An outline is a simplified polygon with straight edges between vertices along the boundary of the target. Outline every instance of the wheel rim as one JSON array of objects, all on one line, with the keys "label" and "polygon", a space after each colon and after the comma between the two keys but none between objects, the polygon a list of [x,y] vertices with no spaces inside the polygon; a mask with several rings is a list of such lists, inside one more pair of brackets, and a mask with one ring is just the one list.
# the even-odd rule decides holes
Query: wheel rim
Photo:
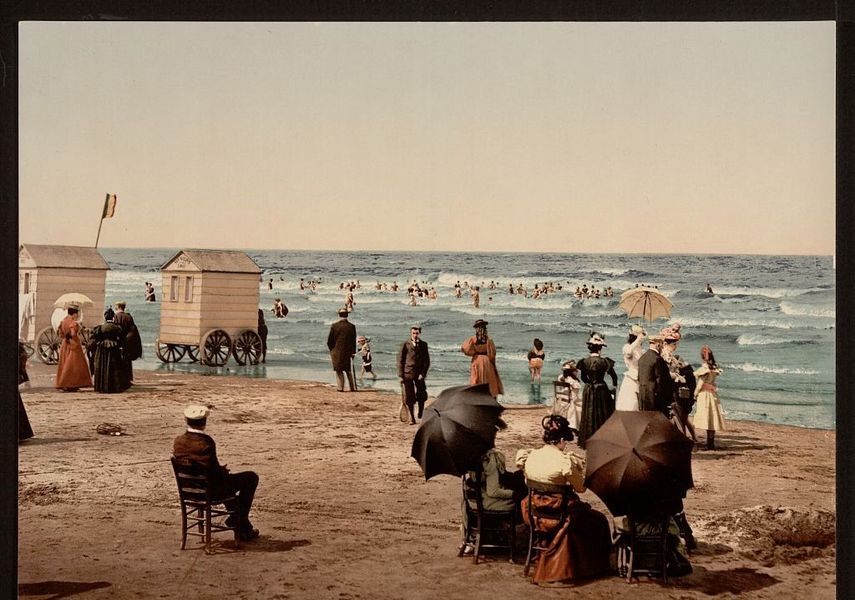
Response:
[{"label": "wheel rim", "polygon": [[168,343],[163,343],[158,340],[157,339],[155,348],[156,350],[156,354],[160,360],[166,363],[178,363],[185,353],[185,349],[183,345],[180,345]]},{"label": "wheel rim", "polygon": [[184,348],[187,356],[193,363],[198,362],[199,358],[199,346],[185,345]]},{"label": "wheel rim", "polygon": [[235,360],[241,365],[248,363],[254,365],[258,364],[261,354],[261,340],[257,333],[251,330],[246,330],[237,337],[234,344],[234,352]]},{"label": "wheel rim", "polygon": [[39,334],[36,345],[36,351],[41,361],[46,364],[52,365],[58,363],[60,342],[58,334],[51,328],[46,328]]},{"label": "wheel rim", "polygon": [[203,343],[203,363],[213,366],[223,366],[227,362],[231,349],[231,343],[228,335],[223,330],[215,330],[205,336]]}]

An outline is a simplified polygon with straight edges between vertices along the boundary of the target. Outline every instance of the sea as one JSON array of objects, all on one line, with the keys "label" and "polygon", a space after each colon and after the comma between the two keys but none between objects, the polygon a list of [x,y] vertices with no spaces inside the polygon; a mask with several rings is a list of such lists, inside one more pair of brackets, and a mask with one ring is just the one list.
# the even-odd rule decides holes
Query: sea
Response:
[{"label": "sea", "polygon": [[[186,362],[164,364],[154,354],[159,331],[161,291],[160,267],[179,249],[99,248],[110,266],[106,282],[106,301],[126,300],[144,341],[144,357],[134,364],[137,369],[335,383],[326,346],[327,333],[346,297],[342,282],[359,282],[351,318],[359,334],[370,338],[376,382],[366,378],[361,387],[400,393],[395,358],[412,324],[419,324],[430,351],[429,393],[436,396],[443,388],[467,383],[470,359],[459,350],[463,341],[473,334],[473,321],[484,318],[497,348],[497,365],[506,392],[499,400],[510,405],[550,404],[561,362],[587,356],[586,342],[592,330],[603,334],[607,343],[603,354],[615,359],[619,382],[625,369],[620,350],[633,323],[618,305],[620,293],[639,284],[656,287],[673,302],[672,316],[645,325],[649,333],[679,321],[683,337],[677,351],[683,360],[699,367],[701,345],[710,345],[723,372],[717,383],[726,419],[758,421],[822,429],[835,429],[835,272],[831,256],[419,252],[244,250],[263,270],[259,283],[259,307],[264,309],[269,330],[267,364],[239,366],[232,360],[220,368]],[[546,354],[542,385],[531,384],[526,355],[535,337],[543,341]],[[412,307],[405,289],[414,281],[437,290],[437,299],[420,298]],[[457,281],[481,287],[481,307],[476,309],[467,293],[456,299],[453,288]],[[614,289],[615,297],[578,299],[572,293],[580,286]],[[273,298],[281,298],[290,311],[284,319],[273,318]],[[549,282],[563,288],[535,299],[530,291]],[[146,281],[155,284],[157,302],[144,302]],[[509,284],[526,286],[529,296],[508,293]],[[315,290],[300,290],[300,279],[320,281]],[[399,292],[374,289],[378,283],[399,284]],[[88,316],[85,323],[91,326],[100,316]]]}]

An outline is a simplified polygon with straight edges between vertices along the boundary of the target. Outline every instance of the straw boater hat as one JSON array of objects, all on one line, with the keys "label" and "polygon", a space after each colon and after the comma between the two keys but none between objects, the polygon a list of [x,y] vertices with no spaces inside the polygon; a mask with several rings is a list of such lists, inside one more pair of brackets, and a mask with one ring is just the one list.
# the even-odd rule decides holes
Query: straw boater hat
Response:
[{"label": "straw boater hat", "polygon": [[345,317],[349,315],[348,311],[346,307],[342,307],[338,309],[338,315],[341,317]]},{"label": "straw boater hat", "polygon": [[188,405],[184,410],[184,417],[189,420],[199,420],[203,419],[207,417],[209,413],[209,409],[205,406],[201,405]]},{"label": "straw boater hat", "polygon": [[587,343],[592,345],[596,345],[604,347],[608,347],[600,333],[592,332],[590,338]]},{"label": "straw boater hat", "polygon": [[66,306],[67,309],[71,309],[78,310],[80,309],[80,305],[78,303],[74,302],[69,302]]},{"label": "straw boater hat", "polygon": [[119,308],[123,309],[126,308],[126,302],[124,301],[118,301],[113,304],[118,308]]},{"label": "straw boater hat", "polygon": [[632,334],[638,336],[644,335],[644,328],[637,324],[633,324],[631,327],[630,332]]}]

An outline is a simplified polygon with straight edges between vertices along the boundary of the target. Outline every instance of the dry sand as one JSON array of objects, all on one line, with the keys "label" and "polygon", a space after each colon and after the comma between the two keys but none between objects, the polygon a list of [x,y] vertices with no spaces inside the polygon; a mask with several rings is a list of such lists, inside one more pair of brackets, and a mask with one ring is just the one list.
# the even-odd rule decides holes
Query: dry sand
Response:
[{"label": "dry sand", "polygon": [[[137,384],[125,394],[61,393],[52,388],[53,369],[37,364],[29,368],[33,387],[22,394],[36,437],[19,447],[19,593],[22,598],[332,598],[659,598],[795,598],[830,599],[835,597],[834,494],[835,432],[731,421],[728,431],[719,434],[717,451],[697,450],[692,461],[696,487],[687,494],[686,509],[700,546],[692,556],[693,574],[667,583],[645,578],[631,585],[616,576],[561,590],[541,588],[524,579],[521,567],[496,554],[479,565],[455,555],[459,537],[460,481],[444,475],[427,482],[409,452],[415,427],[399,423],[397,396],[367,391],[340,395],[330,385],[162,372],[136,372]],[[183,431],[182,407],[190,402],[214,404],[208,428],[217,441],[220,458],[234,471],[254,469],[261,478],[252,515],[262,537],[235,550],[228,534],[220,534],[218,553],[206,556],[193,539],[180,551],[180,512],[169,458],[173,438]],[[510,428],[498,436],[497,446],[511,458],[517,448],[539,446],[539,423],[544,409],[515,409],[504,413]],[[105,436],[94,431],[101,422],[121,423],[129,435]],[[586,491],[582,498],[604,511],[597,497]]]}]

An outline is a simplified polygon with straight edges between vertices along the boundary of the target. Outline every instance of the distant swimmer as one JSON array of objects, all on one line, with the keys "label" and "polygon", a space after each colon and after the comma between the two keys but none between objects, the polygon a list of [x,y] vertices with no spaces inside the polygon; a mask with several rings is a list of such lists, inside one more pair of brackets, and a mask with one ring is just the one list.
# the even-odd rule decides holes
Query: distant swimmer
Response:
[{"label": "distant swimmer", "polygon": [[712,289],[710,284],[708,282],[706,285],[706,292],[710,294],[714,294],[713,289]]}]

